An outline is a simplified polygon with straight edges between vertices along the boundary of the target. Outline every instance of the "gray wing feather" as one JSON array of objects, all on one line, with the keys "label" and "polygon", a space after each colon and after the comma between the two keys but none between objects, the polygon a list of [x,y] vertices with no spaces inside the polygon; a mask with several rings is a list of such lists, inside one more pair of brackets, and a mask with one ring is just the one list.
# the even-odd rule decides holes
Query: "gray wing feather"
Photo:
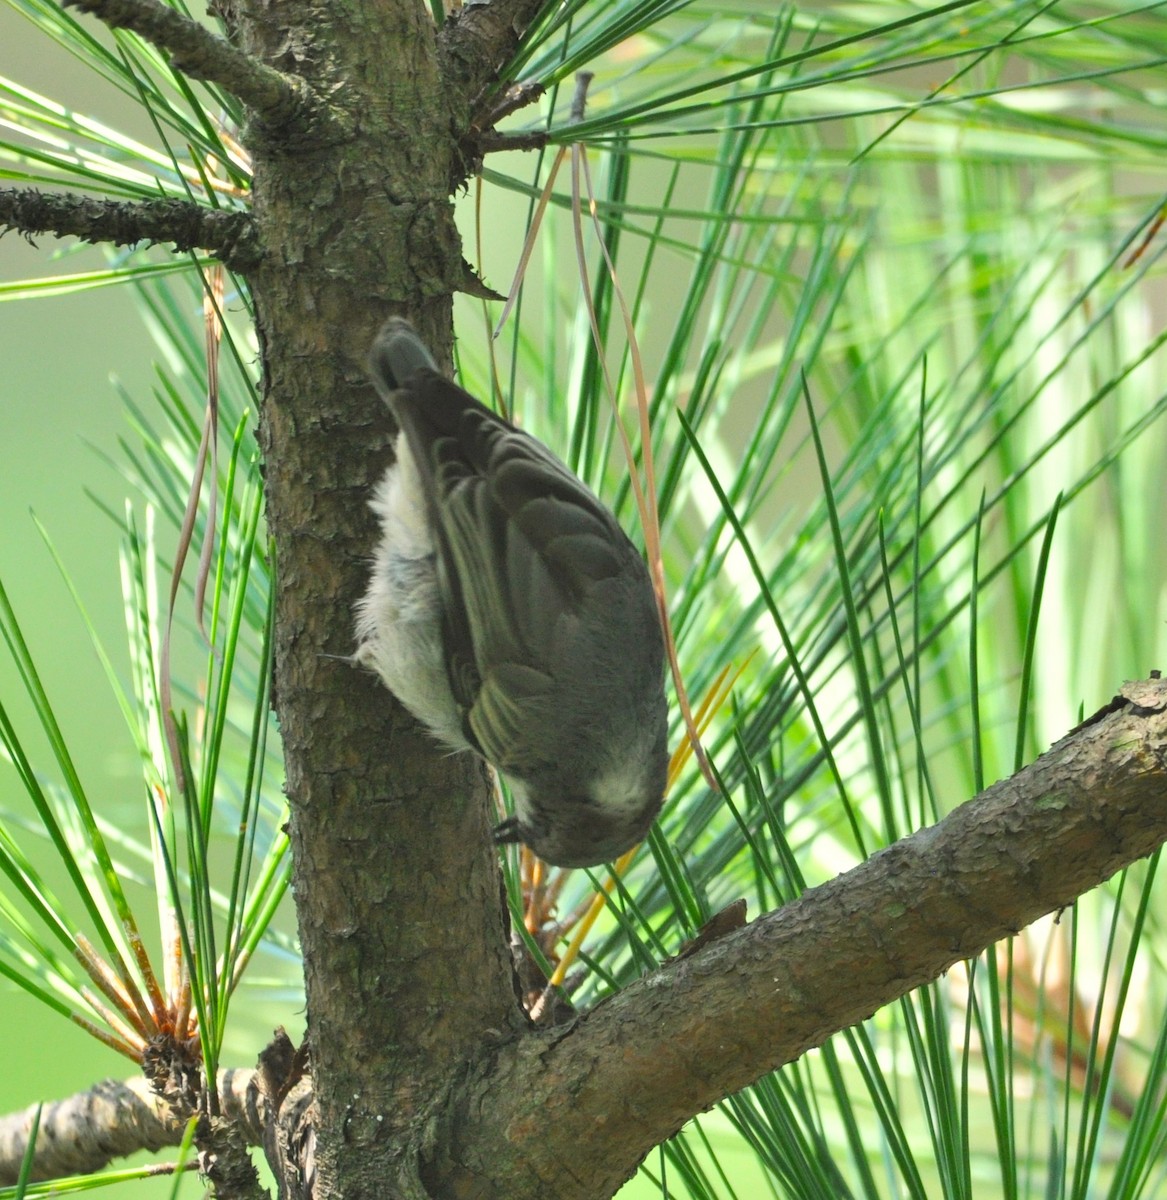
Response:
[{"label": "gray wing feather", "polygon": [[635,550],[604,506],[541,444],[496,415],[436,371],[424,366],[413,369],[406,386],[385,393],[390,407],[406,436],[424,482],[439,551],[439,578],[444,614],[443,630],[452,691],[463,715],[467,735],[494,765],[517,774],[546,764],[514,762],[514,744],[533,745],[530,737],[515,737],[552,704],[557,683],[540,666],[555,659],[548,648],[566,639],[597,583],[618,576]]}]

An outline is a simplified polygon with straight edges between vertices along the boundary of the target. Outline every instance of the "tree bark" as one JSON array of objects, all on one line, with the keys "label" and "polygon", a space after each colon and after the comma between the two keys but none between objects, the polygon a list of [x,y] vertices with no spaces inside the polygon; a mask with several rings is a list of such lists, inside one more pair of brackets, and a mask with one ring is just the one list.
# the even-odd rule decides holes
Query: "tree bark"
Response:
[{"label": "tree bark", "polygon": [[261,131],[253,138],[254,212],[263,258],[249,275],[263,362],[264,398],[259,435],[264,454],[268,523],[276,545],[277,615],[274,695],[284,741],[296,901],[304,960],[316,1120],[316,1195],[348,1198],[420,1195],[414,1164],[431,1108],[486,1037],[511,1036],[523,1023],[512,983],[500,874],[490,835],[490,793],[484,770],[467,756],[451,757],[436,748],[376,680],[337,658],[353,652],[352,609],[364,586],[375,532],[367,497],[388,462],[389,423],[368,381],[364,360],[377,328],[391,312],[407,313],[444,365],[451,362],[452,296],[464,275],[450,192],[461,174],[455,131],[466,127],[470,102],[442,79],[432,18],[414,0],[330,5],[327,22],[303,5],[284,0],[236,6],[243,49],[283,72],[297,75],[344,112],[352,137],[305,146]]}]

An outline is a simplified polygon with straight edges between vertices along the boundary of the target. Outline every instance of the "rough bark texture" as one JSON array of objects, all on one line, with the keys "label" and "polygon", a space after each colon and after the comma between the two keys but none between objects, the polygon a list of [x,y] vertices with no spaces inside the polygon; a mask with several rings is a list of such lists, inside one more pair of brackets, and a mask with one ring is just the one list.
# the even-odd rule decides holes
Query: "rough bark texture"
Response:
[{"label": "rough bark texture", "polygon": [[[180,1145],[186,1126],[142,1074],[124,1081],[106,1079],[66,1099],[45,1103],[41,1111],[36,1157],[31,1179],[40,1180],[99,1171],[118,1158]],[[258,1144],[263,1136],[265,1121],[263,1098],[255,1084],[255,1070],[223,1070],[218,1077],[220,1103],[224,1117],[231,1121],[251,1144]],[[38,1105],[34,1104],[21,1111],[5,1115],[0,1121],[0,1187],[12,1187],[17,1181]]]},{"label": "rough bark texture", "polygon": [[330,119],[326,107],[318,102],[322,93],[310,89],[301,78],[285,76],[256,58],[247,55],[182,12],[158,0],[64,0],[67,4],[98,16],[109,28],[125,28],[134,31],[169,56],[170,62],[191,77],[219,83],[247,105],[271,129],[280,129],[287,138],[297,129],[300,137],[308,127],[317,132]]},{"label": "rough bark texture", "polygon": [[351,613],[364,584],[374,532],[368,489],[387,464],[389,424],[368,382],[364,361],[376,329],[391,311],[407,313],[442,361],[450,363],[452,296],[464,273],[449,191],[459,169],[454,133],[467,111],[438,72],[435,31],[428,13],[415,2],[306,4],[275,0],[236,8],[244,48],[279,70],[300,75],[344,110],[353,133],[348,141],[303,148],[259,137],[254,156],[254,214],[265,258],[250,276],[266,379],[260,439],[264,451],[269,525],[276,542],[278,583],[275,698],[285,744],[297,907],[306,968],[309,1033],[317,1110],[317,1195],[357,1198],[417,1193],[414,1162],[427,1111],[484,1038],[513,1033],[522,1018],[514,1000],[485,774],[470,758],[440,754],[376,681],[335,657],[353,650]]},{"label": "rough bark texture", "polygon": [[242,270],[256,261],[252,221],[247,213],[212,210],[192,202],[167,199],[143,202],[125,202],[40,192],[34,189],[0,189],[0,231],[16,230],[31,240],[37,235],[76,236],[93,243],[102,242],[120,246],[155,241],[174,243],[176,250],[207,249],[227,265]]}]

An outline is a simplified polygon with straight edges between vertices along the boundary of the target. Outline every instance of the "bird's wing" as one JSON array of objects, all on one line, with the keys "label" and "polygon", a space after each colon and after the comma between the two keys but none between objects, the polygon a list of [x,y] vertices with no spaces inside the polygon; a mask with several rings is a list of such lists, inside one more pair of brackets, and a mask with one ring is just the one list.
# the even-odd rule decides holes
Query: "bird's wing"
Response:
[{"label": "bird's wing", "polygon": [[[506,771],[516,733],[536,717],[542,720],[556,682],[542,668],[547,648],[584,604],[594,584],[620,573],[636,552],[605,507],[540,443],[489,411],[466,392],[433,371],[419,371],[391,402],[419,468],[437,535],[447,657],[452,690],[465,716],[468,734],[488,759]],[[522,775],[521,763],[509,768]]]}]

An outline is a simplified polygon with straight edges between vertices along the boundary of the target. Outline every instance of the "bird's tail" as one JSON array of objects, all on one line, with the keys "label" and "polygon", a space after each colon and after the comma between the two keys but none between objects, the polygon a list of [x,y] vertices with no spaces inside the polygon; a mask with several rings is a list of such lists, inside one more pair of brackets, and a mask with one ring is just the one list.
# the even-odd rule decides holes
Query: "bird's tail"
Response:
[{"label": "bird's tail", "polygon": [[391,391],[406,386],[414,375],[421,369],[437,371],[437,366],[429,351],[409,322],[400,317],[390,317],[382,327],[372,345],[369,360],[370,370],[375,383],[384,391]]}]

